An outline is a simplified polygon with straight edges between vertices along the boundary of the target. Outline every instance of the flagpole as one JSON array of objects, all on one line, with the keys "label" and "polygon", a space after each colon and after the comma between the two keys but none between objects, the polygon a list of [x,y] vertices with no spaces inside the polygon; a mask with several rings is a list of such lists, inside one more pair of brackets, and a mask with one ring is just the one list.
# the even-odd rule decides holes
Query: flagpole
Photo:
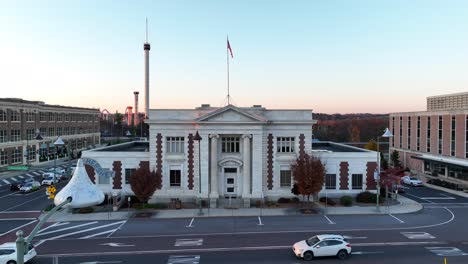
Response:
[{"label": "flagpole", "polygon": [[[228,102],[228,106],[230,103],[230,95],[229,78],[229,51],[226,47],[227,63],[227,89],[228,93],[227,96]],[[229,43],[228,38],[227,36],[227,43]]]}]

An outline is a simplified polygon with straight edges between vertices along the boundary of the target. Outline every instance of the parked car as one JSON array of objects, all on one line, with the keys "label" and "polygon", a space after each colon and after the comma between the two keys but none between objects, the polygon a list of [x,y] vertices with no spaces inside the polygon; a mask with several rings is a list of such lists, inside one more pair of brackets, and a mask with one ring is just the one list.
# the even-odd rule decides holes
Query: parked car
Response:
[{"label": "parked car", "polygon": [[352,249],[350,244],[346,240],[343,236],[339,235],[327,234],[317,235],[305,240],[300,241],[294,244],[292,249],[296,256],[305,260],[311,260],[315,257],[335,256],[342,260],[347,258],[351,253]]},{"label": "parked car", "polygon": [[404,176],[403,178],[402,176],[403,183],[408,185],[415,186],[423,186],[422,181],[421,181],[417,178],[416,177]]},{"label": "parked car", "polygon": [[[5,243],[1,245],[0,246],[0,263],[12,264],[16,264],[17,260],[16,243],[12,242],[8,242],[10,243]],[[34,258],[37,254],[36,250],[32,244],[29,244],[28,251],[24,256],[24,262],[27,262]]]},{"label": "parked car", "polygon": [[45,185],[49,186],[50,185],[54,185],[60,182],[60,175],[56,175],[55,178],[53,175],[48,177],[43,180],[42,179],[41,185]]},{"label": "parked car", "polygon": [[[63,174],[67,171],[65,169],[58,167],[56,169],[55,167],[55,172],[59,174]],[[50,168],[49,170],[50,172],[54,172],[54,168]]]},{"label": "parked car", "polygon": [[54,172],[46,172],[44,173],[43,173],[41,177],[41,181],[45,179],[50,177],[54,177],[54,175],[58,175],[57,176],[60,174],[54,174]]},{"label": "parked car", "polygon": [[34,180],[30,178],[26,179],[24,179],[19,181],[15,183],[10,184],[10,190],[14,191],[18,191],[22,186],[29,182],[31,182]]},{"label": "parked car", "polygon": [[395,194],[398,190],[398,193],[405,193],[406,191],[405,189],[409,187],[404,188],[406,187],[403,186],[398,184],[399,185],[395,185],[393,188],[393,192],[395,192]]},{"label": "parked car", "polygon": [[21,187],[19,191],[24,193],[29,192],[31,192],[39,189],[41,185],[40,184],[38,181],[33,181],[25,184],[25,185]]}]

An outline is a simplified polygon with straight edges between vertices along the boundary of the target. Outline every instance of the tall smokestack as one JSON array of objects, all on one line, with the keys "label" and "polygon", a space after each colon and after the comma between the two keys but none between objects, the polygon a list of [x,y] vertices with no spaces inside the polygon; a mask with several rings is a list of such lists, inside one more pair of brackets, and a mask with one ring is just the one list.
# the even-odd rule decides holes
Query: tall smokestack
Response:
[{"label": "tall smokestack", "polygon": [[134,91],[134,101],[135,99],[134,104],[134,126],[135,126],[139,123],[138,108],[138,97],[139,93],[138,91]]},{"label": "tall smokestack", "polygon": [[149,112],[149,57],[150,45],[148,42],[148,21],[146,18],[146,42],[144,43],[145,63],[145,118],[148,118]]}]

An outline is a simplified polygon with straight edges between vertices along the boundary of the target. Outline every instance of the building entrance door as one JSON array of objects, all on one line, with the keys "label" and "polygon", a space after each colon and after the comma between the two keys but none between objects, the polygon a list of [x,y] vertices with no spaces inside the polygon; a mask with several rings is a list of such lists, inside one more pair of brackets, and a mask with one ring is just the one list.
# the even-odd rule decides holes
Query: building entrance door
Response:
[{"label": "building entrance door", "polygon": [[237,194],[237,168],[224,168],[224,189],[225,197],[228,198],[236,198]]}]

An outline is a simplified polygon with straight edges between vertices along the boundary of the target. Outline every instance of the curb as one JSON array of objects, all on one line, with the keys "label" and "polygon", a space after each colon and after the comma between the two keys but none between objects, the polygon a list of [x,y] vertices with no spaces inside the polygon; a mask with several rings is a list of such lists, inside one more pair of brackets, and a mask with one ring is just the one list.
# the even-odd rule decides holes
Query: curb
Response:
[{"label": "curb", "polygon": [[457,191],[442,187],[435,185],[434,185],[427,183],[422,184],[426,187],[442,191],[446,192],[463,197],[468,198],[468,193],[460,192],[462,191]]}]

